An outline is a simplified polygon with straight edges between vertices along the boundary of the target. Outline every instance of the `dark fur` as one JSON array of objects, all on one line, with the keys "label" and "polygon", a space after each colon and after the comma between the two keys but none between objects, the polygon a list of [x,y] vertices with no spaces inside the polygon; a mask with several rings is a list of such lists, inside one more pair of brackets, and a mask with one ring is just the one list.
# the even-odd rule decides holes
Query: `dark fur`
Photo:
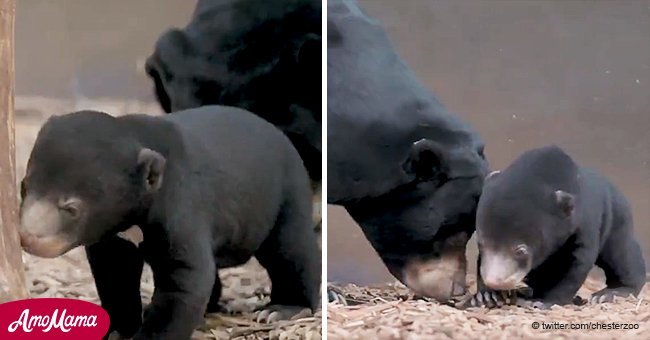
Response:
[{"label": "dark fur", "polygon": [[152,54],[146,62],[146,70],[154,82],[156,95],[163,109],[168,113],[209,104],[216,104],[240,107],[259,115],[284,131],[300,154],[313,181],[320,182],[321,175],[321,0],[284,0],[280,1],[254,0],[200,0],[189,24],[182,29],[171,29],[161,35]]},{"label": "dark fur", "polygon": [[401,280],[405,263],[410,260],[438,258],[445,253],[449,239],[464,233],[467,240],[474,230],[475,209],[487,169],[481,138],[473,129],[447,110],[414,75],[412,71],[398,56],[380,24],[362,12],[355,2],[337,0],[328,2],[328,203],[343,205],[361,227],[372,245],[392,273]]},{"label": "dark fur", "polygon": [[[297,153],[283,134],[268,123],[241,109],[207,106],[162,118],[143,115],[131,115],[115,118],[99,112],[85,111],[52,118],[41,129],[28,165],[28,174],[24,180],[24,195],[51,195],[74,194],[81,197],[89,210],[80,231],[103,306],[111,316],[111,329],[127,337],[135,335],[136,339],[189,339],[193,330],[202,319],[207,304],[216,305],[221,293],[217,269],[240,265],[253,256],[266,268],[273,284],[271,304],[317,308],[321,268],[320,252],[311,226],[311,193],[308,176]],[[152,266],[155,282],[155,292],[141,327],[140,277],[144,260]],[[154,150],[165,158],[161,188],[154,190],[144,189],[158,178],[152,176],[151,163],[138,164],[139,151],[143,148]],[[145,236],[140,248],[114,235],[133,225],[140,226]]]},{"label": "dark fur", "polygon": [[[576,293],[587,277],[594,264],[605,271],[607,288],[594,295],[599,296],[604,294],[619,295],[638,294],[645,281],[645,264],[639,246],[634,237],[632,215],[626,199],[607,179],[592,170],[580,167],[559,147],[551,146],[525,152],[501,173],[487,180],[479,203],[477,217],[477,233],[480,252],[485,247],[509,249],[519,244],[527,244],[531,249],[532,267],[524,281],[532,290],[532,299],[549,304],[567,304],[572,302]],[[557,189],[573,195],[573,201],[568,204],[558,203],[554,194]],[[519,261],[522,269],[525,261]]]}]

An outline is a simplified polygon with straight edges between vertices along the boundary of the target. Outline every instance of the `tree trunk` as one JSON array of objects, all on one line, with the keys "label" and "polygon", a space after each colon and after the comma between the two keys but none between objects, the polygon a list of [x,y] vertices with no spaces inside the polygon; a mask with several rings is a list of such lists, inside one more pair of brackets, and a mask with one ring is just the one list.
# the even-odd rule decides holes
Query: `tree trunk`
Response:
[{"label": "tree trunk", "polygon": [[17,230],[18,222],[18,204],[16,191],[15,162],[14,113],[14,35],[15,13],[15,0],[0,0],[0,303],[18,299],[26,298],[28,294],[26,289],[20,244]]}]

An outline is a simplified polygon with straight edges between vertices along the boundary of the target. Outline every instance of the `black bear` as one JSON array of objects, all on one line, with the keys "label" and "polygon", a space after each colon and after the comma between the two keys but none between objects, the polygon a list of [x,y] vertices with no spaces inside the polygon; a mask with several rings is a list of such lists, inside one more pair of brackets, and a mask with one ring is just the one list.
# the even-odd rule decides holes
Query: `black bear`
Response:
[{"label": "black bear", "polygon": [[320,182],[322,165],[321,154],[321,102],[322,86],[321,39],[322,31],[321,0],[199,0],[189,23],[183,28],[172,28],[161,34],[155,45],[155,49],[146,62],[145,68],[154,85],[155,94],[163,110],[168,113],[213,104],[241,107],[262,117],[272,123],[288,136],[300,154],[315,185]]},{"label": "black bear", "polygon": [[354,0],[329,0],[328,5],[328,46],[327,50],[328,96],[327,110],[328,170],[327,195],[328,203],[343,206],[358,225],[391,274],[417,293],[445,302],[451,297],[465,293],[466,260],[465,253],[467,242],[475,230],[476,207],[488,166],[484,153],[484,143],[478,132],[444,106],[423,84],[397,53],[385,30],[377,20],[367,15]]},{"label": "black bear", "polygon": [[[77,246],[84,245],[102,304],[111,317],[111,328],[123,336],[138,339],[189,339],[207,308],[215,308],[222,291],[217,269],[240,265],[254,256],[268,272],[272,283],[271,303],[262,313],[267,320],[290,317],[305,308],[317,309],[319,302],[321,256],[311,224],[310,181],[300,156],[286,137],[272,125],[252,114],[238,108],[208,106],[169,116],[128,115],[117,118],[97,111],[81,111],[49,119],[40,130],[28,162],[26,175],[21,184],[20,231],[22,248],[35,255],[45,257],[58,256]],[[143,320],[139,287],[143,261],[149,263],[154,274],[155,292]],[[144,239],[139,248],[116,234],[136,224],[142,229]]]},{"label": "black bear", "polygon": [[477,241],[479,248],[479,291],[473,302],[491,307],[503,304],[504,292],[515,290],[523,283],[529,287],[529,301],[542,308],[555,304],[568,304],[576,301],[576,293],[586,279],[594,264],[604,270],[607,287],[593,294],[591,302],[610,302],[614,296],[637,295],[643,286],[645,279],[645,267],[640,248],[634,236],[632,216],[628,203],[622,194],[606,178],[592,170],[579,166],[558,146],[548,146],[525,152],[502,172],[494,172],[487,178],[477,209]]}]

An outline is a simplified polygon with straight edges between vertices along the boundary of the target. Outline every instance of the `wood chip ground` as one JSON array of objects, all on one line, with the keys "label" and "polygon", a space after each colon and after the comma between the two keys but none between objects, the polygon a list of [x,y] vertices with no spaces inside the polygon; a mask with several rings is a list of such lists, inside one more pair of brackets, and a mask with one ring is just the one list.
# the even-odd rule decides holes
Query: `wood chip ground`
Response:
[{"label": "wood chip ground", "polygon": [[[404,339],[408,340],[429,339],[616,339],[650,339],[650,282],[646,286],[638,298],[617,299],[612,303],[583,306],[554,306],[549,310],[541,310],[509,306],[498,309],[473,308],[462,310],[416,297],[400,284],[396,283],[391,285],[370,287],[329,285],[349,301],[356,304],[343,305],[339,303],[329,303],[327,307],[327,338],[331,340],[377,339],[382,340]],[[627,324],[636,329],[620,330],[586,329],[543,329],[542,323],[556,325],[556,327],[578,327],[580,323]],[[590,278],[579,292],[579,296],[586,297],[604,286],[601,281]],[[533,327],[536,321],[539,326],[538,330]],[[470,279],[470,288],[474,284]]]}]

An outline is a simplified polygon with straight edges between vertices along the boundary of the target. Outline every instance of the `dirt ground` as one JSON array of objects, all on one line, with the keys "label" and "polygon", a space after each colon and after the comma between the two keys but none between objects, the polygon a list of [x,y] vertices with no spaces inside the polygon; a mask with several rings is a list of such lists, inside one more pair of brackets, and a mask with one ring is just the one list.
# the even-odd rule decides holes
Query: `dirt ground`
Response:
[{"label": "dirt ground", "polygon": [[[333,284],[329,286],[349,301],[347,306],[337,303],[329,303],[327,309],[327,338],[331,340],[374,339],[384,340],[403,339],[411,340],[424,339],[603,339],[650,339],[650,283],[645,286],[638,298],[617,299],[612,303],[582,306],[554,306],[549,310],[543,310],[513,306],[507,306],[500,309],[472,308],[464,310],[414,297],[403,285],[397,283],[389,285],[364,287],[352,285],[341,286]],[[558,329],[562,327],[569,328],[584,327],[579,323],[615,323],[623,327],[625,323],[636,329],[624,330],[582,329]],[[590,277],[577,294],[584,298],[605,286],[602,280]],[[469,279],[470,288],[474,286],[474,278]],[[557,327],[552,330],[544,327]]]},{"label": "dirt ground", "polygon": [[[252,260],[244,266],[220,271],[220,276],[223,283],[223,294],[222,301],[232,313],[231,315],[210,315],[203,326],[195,332],[193,339],[276,339],[287,340],[300,339],[317,340],[321,339],[321,317],[319,312],[315,316],[289,321],[283,321],[270,324],[255,323],[251,312],[269,302],[270,282],[266,273],[256,261]],[[52,115],[65,113],[80,109],[91,109],[100,110],[116,115],[127,113],[160,113],[157,104],[108,100],[77,101],[73,102],[39,97],[28,97],[18,96],[16,100],[16,160],[18,181],[24,176],[26,163],[38,131],[45,120]],[[56,259],[42,259],[24,253],[23,257],[26,269],[28,287],[32,297],[59,297],[74,298],[99,303],[93,280],[83,250],[78,248]],[[153,292],[153,282],[150,269],[146,266],[142,281],[141,290],[144,303],[148,303]]]}]

